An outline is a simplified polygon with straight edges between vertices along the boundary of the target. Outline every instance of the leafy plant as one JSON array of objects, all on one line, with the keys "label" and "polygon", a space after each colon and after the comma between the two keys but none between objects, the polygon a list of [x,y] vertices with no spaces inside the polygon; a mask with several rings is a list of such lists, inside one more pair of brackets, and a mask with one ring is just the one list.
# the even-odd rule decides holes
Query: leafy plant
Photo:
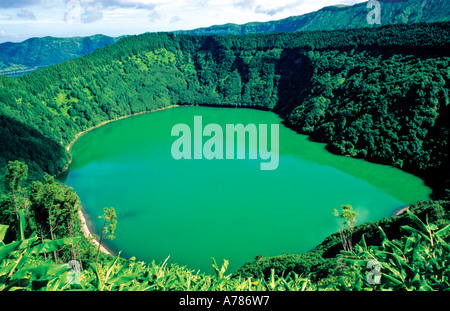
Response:
[{"label": "leafy plant", "polygon": [[[46,260],[40,255],[55,251],[64,246],[78,242],[78,237],[65,238],[56,240],[46,240],[40,241],[36,235],[34,234],[28,238],[15,241],[8,244],[3,244],[3,239],[9,226],[0,225],[0,290],[42,290],[49,286],[53,288],[57,287],[61,289],[68,286],[67,277],[67,273],[70,268],[67,264],[56,264],[50,260]],[[23,224],[24,220],[24,215],[22,210],[18,210],[20,221]],[[24,229],[22,224],[21,230]]]},{"label": "leafy plant", "polygon": [[[390,290],[399,291],[404,290],[408,291],[415,290],[448,290],[450,286],[450,246],[448,242],[450,230],[450,224],[439,230],[435,224],[424,223],[414,214],[408,211],[408,215],[416,226],[416,228],[406,225],[401,228],[408,234],[397,240],[389,240],[380,227],[380,232],[384,238],[380,246],[368,246],[363,238],[353,251],[343,251],[343,261],[347,266],[335,272],[336,283],[331,282],[326,286],[340,290]],[[375,265],[376,269],[368,271],[366,267],[373,268]]]}]

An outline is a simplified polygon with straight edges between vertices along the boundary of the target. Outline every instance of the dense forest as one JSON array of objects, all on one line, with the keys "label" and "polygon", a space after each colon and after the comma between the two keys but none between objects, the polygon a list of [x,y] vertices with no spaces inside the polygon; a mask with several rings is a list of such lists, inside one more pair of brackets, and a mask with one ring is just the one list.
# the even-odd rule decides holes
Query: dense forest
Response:
[{"label": "dense forest", "polygon": [[[368,7],[368,2],[364,2],[349,6],[343,5],[327,6],[317,11],[298,16],[293,16],[279,20],[264,22],[252,22],[241,25],[231,23],[222,25],[218,25],[190,30],[179,31],[178,33],[202,35],[218,35],[260,33],[271,33],[305,31],[332,30],[367,27],[372,27],[367,22],[367,16],[369,9],[373,9],[373,5]],[[426,2],[422,0],[379,0],[381,9],[380,24],[375,24],[372,26],[376,26],[392,24],[409,24],[423,22],[438,22],[449,21],[450,15],[450,10],[445,0],[427,0]]]},{"label": "dense forest", "polygon": [[[426,24],[398,25],[348,30],[231,36],[197,36],[163,33],[130,36],[88,55],[17,78],[0,77],[0,162],[3,196],[1,200],[2,222],[10,228],[0,227],[2,245],[0,251],[7,267],[13,267],[18,249],[38,261],[51,258],[56,265],[59,257],[78,258],[88,266],[94,256],[85,247],[83,255],[78,255],[67,245],[73,243],[79,224],[68,221],[76,212],[76,198],[71,196],[71,190],[52,179],[65,169],[71,157],[65,149],[78,133],[106,121],[175,104],[245,107],[274,111],[284,119],[287,125],[317,141],[326,142],[330,151],[398,167],[422,177],[434,190],[434,199],[443,201],[419,202],[412,210],[418,213],[360,227],[355,232],[361,242],[352,255],[362,260],[374,251],[365,241],[382,244],[385,249],[377,251],[394,253],[403,246],[410,254],[410,246],[432,248],[432,255],[445,261],[448,256],[447,231],[450,188],[448,154],[449,128],[450,22]],[[207,289],[231,289],[252,287],[244,281],[250,276],[265,277],[274,282],[259,280],[254,285],[275,289],[276,285],[291,284],[295,289],[315,288],[308,279],[299,282],[299,273],[310,273],[312,278],[329,279],[322,284],[334,284],[341,276],[327,274],[328,269],[342,249],[334,236],[325,241],[315,252],[296,256],[262,259],[246,266],[233,278],[224,276],[224,270],[217,266],[215,280],[199,277],[197,287]],[[146,267],[134,262],[116,259],[109,262],[106,256],[100,273],[96,264],[86,277],[86,288],[106,286],[99,275],[114,266],[115,272],[131,269],[140,275],[134,282],[124,276],[116,276],[124,282],[108,286],[161,289],[166,288],[168,280],[158,282],[158,271],[168,269],[193,280],[192,273],[183,268],[150,265]],[[443,262],[443,280],[435,280],[436,273],[423,273],[420,277],[433,279],[422,288],[448,284],[448,267]],[[400,283],[384,283],[385,288],[413,288],[420,269],[428,269],[420,266],[408,274],[413,283],[406,285],[405,276]],[[52,206],[57,213],[38,214],[41,206]],[[361,271],[353,268],[344,278],[356,278]],[[0,280],[12,286],[6,274],[0,267]],[[293,272],[287,279],[280,276],[280,270]],[[39,239],[49,244],[46,248],[35,245]],[[31,283],[25,286],[49,286],[49,280],[41,284]],[[400,234],[401,227],[408,232],[408,237]],[[55,253],[65,245],[68,250]],[[420,227],[412,230],[411,223]],[[60,224],[55,228],[54,219]]]}]

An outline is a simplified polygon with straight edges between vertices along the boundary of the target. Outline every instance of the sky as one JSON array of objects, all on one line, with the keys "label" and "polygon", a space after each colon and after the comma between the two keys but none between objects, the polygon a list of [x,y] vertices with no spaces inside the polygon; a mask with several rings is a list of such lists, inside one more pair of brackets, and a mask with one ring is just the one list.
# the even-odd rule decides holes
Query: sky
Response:
[{"label": "sky", "polygon": [[254,21],[264,22],[308,13],[326,6],[341,4],[350,5],[368,1],[366,0],[189,0],[40,0],[0,0],[0,42],[20,42],[32,37],[52,36],[57,37],[87,36],[97,34],[102,34],[115,37],[123,35],[135,35],[150,32],[181,30],[186,30],[230,23],[242,24]]}]

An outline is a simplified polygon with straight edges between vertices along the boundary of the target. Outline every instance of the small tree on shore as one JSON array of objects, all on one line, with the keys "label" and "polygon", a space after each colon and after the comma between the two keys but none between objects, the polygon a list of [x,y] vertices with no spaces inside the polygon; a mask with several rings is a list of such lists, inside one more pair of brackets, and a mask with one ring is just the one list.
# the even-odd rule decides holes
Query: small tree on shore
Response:
[{"label": "small tree on shore", "polygon": [[116,221],[117,216],[116,215],[115,210],[112,206],[111,208],[104,208],[104,212],[102,216],[99,216],[99,218],[103,218],[104,222],[102,230],[96,257],[96,263],[98,262],[98,258],[102,242],[104,238],[107,239],[111,239],[111,240],[115,238],[115,236],[113,235],[116,228],[117,220]]},{"label": "small tree on shore", "polygon": [[334,216],[336,216],[340,225],[340,235],[342,244],[345,251],[352,251],[352,236],[357,214],[353,209],[352,205],[346,204],[348,205],[342,205],[341,208],[342,209],[341,213],[336,209],[334,209]]}]

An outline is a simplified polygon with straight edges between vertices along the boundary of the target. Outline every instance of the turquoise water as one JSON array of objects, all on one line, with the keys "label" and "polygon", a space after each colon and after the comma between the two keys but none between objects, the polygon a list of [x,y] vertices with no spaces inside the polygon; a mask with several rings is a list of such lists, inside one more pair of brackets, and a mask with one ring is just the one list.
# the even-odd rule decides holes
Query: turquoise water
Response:
[{"label": "turquoise water", "polygon": [[[394,168],[347,157],[332,155],[325,150],[325,145],[311,142],[307,138],[283,126],[279,117],[271,112],[246,109],[197,107],[179,107],[158,112],[136,116],[107,124],[81,136],[71,149],[73,160],[65,183],[73,188],[80,197],[86,213],[91,217],[94,231],[102,225],[97,217],[101,215],[104,207],[114,207],[117,214],[116,239],[107,242],[107,246],[124,257],[135,256],[138,260],[162,262],[170,255],[169,263],[177,263],[202,272],[212,273],[211,256],[219,263],[224,259],[230,260],[229,272],[234,271],[257,255],[272,256],[288,253],[300,253],[312,249],[328,235],[338,230],[338,224],[332,212],[341,205],[352,204],[357,214],[357,224],[391,216],[395,210],[420,200],[429,198],[431,190],[418,178]],[[225,129],[226,124],[257,124],[279,124],[279,164],[275,170],[260,170],[261,158],[251,159],[176,160],[172,157],[171,146],[178,137],[171,136],[172,127],[180,122],[194,128],[194,116],[202,116],[203,126],[212,123],[221,125]]]}]

